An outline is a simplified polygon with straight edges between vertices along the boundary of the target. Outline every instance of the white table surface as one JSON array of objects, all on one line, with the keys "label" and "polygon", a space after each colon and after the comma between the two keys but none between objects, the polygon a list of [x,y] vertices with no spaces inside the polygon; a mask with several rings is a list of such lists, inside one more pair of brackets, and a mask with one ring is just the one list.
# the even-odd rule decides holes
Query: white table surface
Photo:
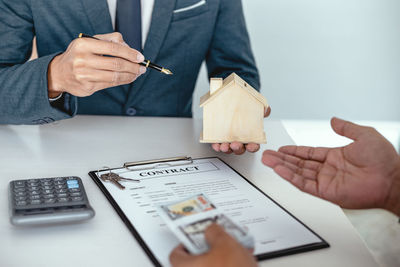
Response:
[{"label": "white table surface", "polygon": [[[16,126],[0,125],[0,212],[0,266],[98,266],[152,266],[151,262],[107,200],[86,173],[103,166],[118,166],[124,162],[184,155],[195,157],[212,156],[216,155],[207,144],[200,144],[198,140],[201,124],[200,120],[169,118],[140,118],[93,116],[80,116],[54,124],[39,126]],[[260,162],[261,152],[240,156],[217,154],[224,160],[245,176],[330,243],[331,248],[267,260],[260,262],[260,266],[378,266],[361,239],[340,208],[327,202],[302,193],[277,176]],[[96,212],[95,218],[84,223],[46,227],[20,228],[12,226],[9,222],[7,191],[9,180],[37,177],[69,176],[76,175],[82,178],[91,204]],[[275,149],[281,145],[293,143],[280,122],[265,120],[268,143],[261,150],[268,148]]]}]

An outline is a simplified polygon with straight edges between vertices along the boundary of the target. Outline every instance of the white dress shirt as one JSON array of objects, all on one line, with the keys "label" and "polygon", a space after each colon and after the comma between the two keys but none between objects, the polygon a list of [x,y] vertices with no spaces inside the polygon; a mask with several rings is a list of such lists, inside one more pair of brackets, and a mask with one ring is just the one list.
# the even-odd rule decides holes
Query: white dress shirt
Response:
[{"label": "white dress shirt", "polygon": [[[142,25],[142,48],[144,47],[150,27],[152,17],[152,13],[154,5],[154,0],[142,0],[141,3]],[[107,0],[112,22],[113,27],[115,30],[116,10],[117,0]]]}]

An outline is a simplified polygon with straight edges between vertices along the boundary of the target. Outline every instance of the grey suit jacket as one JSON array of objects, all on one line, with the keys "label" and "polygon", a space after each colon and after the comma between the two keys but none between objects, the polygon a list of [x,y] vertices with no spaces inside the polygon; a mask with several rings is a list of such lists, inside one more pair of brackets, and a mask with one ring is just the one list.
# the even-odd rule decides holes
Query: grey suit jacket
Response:
[{"label": "grey suit jacket", "polygon": [[[197,3],[201,0],[155,0],[150,29],[143,53],[147,59],[173,70],[174,76],[163,75],[150,69],[132,84],[105,89],[88,97],[80,98],[66,94],[58,101],[50,103],[48,99],[47,76],[48,65],[55,56],[65,51],[68,45],[81,32],[93,35],[113,32],[111,20],[106,0],[70,0],[66,1],[52,0],[0,0],[0,124],[41,124],[72,117],[77,114],[160,116],[190,117],[193,92],[201,64],[205,59],[210,77],[226,77],[233,71],[249,82],[254,88],[259,89],[259,76],[251,49],[242,9],[241,0],[207,0],[206,4],[181,12],[174,11]],[[27,61],[31,53],[32,40],[36,36],[39,59]]]}]

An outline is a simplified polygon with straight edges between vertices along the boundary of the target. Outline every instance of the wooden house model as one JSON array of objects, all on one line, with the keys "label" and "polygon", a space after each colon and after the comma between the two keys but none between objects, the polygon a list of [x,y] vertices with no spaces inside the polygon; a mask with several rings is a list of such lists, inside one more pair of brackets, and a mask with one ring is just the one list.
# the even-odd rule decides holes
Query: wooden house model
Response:
[{"label": "wooden house model", "polygon": [[210,83],[210,91],[200,98],[200,105],[203,109],[203,130],[200,137],[200,143],[216,143],[233,142],[235,141],[245,143],[266,143],[266,138],[263,123],[265,109],[268,107],[267,100],[257,91],[237,75],[233,73],[225,79],[219,78],[211,78]]}]

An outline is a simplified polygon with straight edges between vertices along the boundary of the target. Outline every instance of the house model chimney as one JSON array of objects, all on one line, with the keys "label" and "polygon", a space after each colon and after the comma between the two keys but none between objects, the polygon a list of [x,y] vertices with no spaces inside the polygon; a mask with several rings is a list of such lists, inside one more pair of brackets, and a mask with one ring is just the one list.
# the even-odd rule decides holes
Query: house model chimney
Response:
[{"label": "house model chimney", "polygon": [[210,95],[214,94],[218,89],[222,87],[223,83],[223,79],[221,78],[211,78],[210,81]]}]

